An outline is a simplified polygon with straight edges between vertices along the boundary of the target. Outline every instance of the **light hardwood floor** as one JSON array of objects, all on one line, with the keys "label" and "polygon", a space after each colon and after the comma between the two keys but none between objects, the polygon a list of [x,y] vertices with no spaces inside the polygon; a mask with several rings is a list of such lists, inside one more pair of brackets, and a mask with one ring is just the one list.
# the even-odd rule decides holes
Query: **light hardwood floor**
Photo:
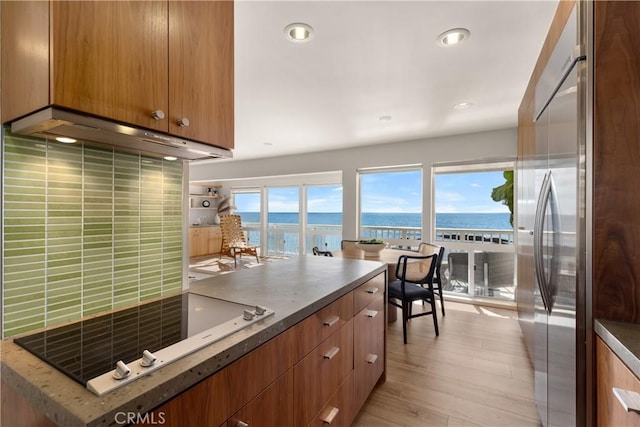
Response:
[{"label": "light hardwood floor", "polygon": [[[402,426],[500,426],[518,427],[540,426],[534,399],[533,371],[514,311],[445,301],[446,314],[444,318],[438,313],[440,336],[435,338],[432,318],[428,316],[410,320],[408,327],[408,345],[402,343],[402,326],[400,321],[390,323],[388,331],[388,350],[387,381],[375,389],[353,423],[355,427]],[[420,306],[414,306],[414,310],[420,310]]]}]

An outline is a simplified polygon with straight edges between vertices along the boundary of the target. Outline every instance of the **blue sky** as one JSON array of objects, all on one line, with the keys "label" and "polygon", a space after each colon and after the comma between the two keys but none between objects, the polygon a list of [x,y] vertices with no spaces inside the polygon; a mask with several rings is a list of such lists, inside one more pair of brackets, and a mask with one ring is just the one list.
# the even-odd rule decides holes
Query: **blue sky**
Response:
[{"label": "blue sky", "polygon": [[[487,172],[440,174],[435,177],[435,205],[437,213],[457,213],[461,212],[478,213],[487,213],[508,212],[507,206],[492,201],[490,195],[493,188],[504,183],[502,172]],[[422,175],[420,171],[404,171],[398,172],[367,174],[361,174],[362,212],[394,212],[419,213],[422,208]],[[308,212],[342,212],[342,188],[338,186],[307,186]],[[269,212],[298,212],[299,189],[295,187],[269,188]],[[260,198],[258,193],[236,195],[235,202],[239,212],[258,212],[260,208]]]},{"label": "blue sky", "polygon": [[477,213],[509,213],[508,208],[504,205],[491,199],[491,193],[493,188],[503,184],[505,181],[501,170],[496,172],[480,172],[470,173],[440,174],[436,175],[435,182],[436,192],[435,205],[437,213],[458,213],[462,212]]}]

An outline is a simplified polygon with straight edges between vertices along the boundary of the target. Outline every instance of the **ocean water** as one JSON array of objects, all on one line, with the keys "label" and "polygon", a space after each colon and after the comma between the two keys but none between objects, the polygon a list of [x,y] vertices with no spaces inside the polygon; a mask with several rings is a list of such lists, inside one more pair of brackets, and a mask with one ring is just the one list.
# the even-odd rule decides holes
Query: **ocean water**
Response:
[{"label": "ocean water", "polygon": [[[509,220],[509,213],[436,213],[436,228],[494,229],[512,230]],[[370,226],[421,227],[421,215],[414,213],[364,213],[362,219],[362,225]],[[342,213],[308,213],[308,224],[342,225]],[[290,224],[299,224],[299,213],[269,213],[268,218],[269,223]],[[243,223],[256,223],[260,221],[260,216],[258,212],[237,212],[242,218]]]}]

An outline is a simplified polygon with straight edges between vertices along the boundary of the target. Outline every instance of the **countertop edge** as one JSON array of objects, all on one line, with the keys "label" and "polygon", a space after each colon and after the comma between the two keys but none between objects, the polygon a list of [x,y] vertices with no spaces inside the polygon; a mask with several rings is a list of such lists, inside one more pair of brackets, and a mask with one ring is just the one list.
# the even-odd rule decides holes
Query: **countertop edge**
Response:
[{"label": "countertop edge", "polygon": [[[116,413],[121,412],[145,413],[160,406],[199,382],[221,370],[276,336],[379,274],[387,271],[387,265],[382,263],[377,266],[372,267],[363,275],[348,282],[319,298],[311,301],[302,308],[290,313],[285,317],[273,322],[232,344],[226,343],[224,348],[216,349],[219,342],[183,358],[192,366],[176,373],[178,365],[172,364],[162,368],[171,375],[159,384],[153,385],[124,403],[115,405],[87,418],[73,411],[73,405],[61,402],[62,398],[49,394],[41,389],[37,383],[27,378],[3,360],[0,360],[2,380],[36,408],[57,424],[71,427],[117,425],[113,420]],[[54,377],[62,374],[51,367]],[[36,357],[25,351],[25,357]]]},{"label": "countertop edge", "polygon": [[629,368],[636,377],[640,378],[640,324],[617,322],[604,319],[596,319],[594,322],[594,329],[596,333],[613,352],[617,356],[621,359],[624,364]]}]

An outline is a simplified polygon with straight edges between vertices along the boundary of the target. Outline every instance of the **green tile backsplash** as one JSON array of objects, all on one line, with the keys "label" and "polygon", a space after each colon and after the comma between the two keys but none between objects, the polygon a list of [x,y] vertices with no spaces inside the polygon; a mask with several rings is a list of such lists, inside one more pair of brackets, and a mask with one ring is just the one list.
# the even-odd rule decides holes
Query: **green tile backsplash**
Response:
[{"label": "green tile backsplash", "polygon": [[182,199],[182,163],[77,145],[70,145],[7,134],[3,146],[3,217],[2,324],[5,337],[135,303],[147,299],[177,292],[182,289]]}]

